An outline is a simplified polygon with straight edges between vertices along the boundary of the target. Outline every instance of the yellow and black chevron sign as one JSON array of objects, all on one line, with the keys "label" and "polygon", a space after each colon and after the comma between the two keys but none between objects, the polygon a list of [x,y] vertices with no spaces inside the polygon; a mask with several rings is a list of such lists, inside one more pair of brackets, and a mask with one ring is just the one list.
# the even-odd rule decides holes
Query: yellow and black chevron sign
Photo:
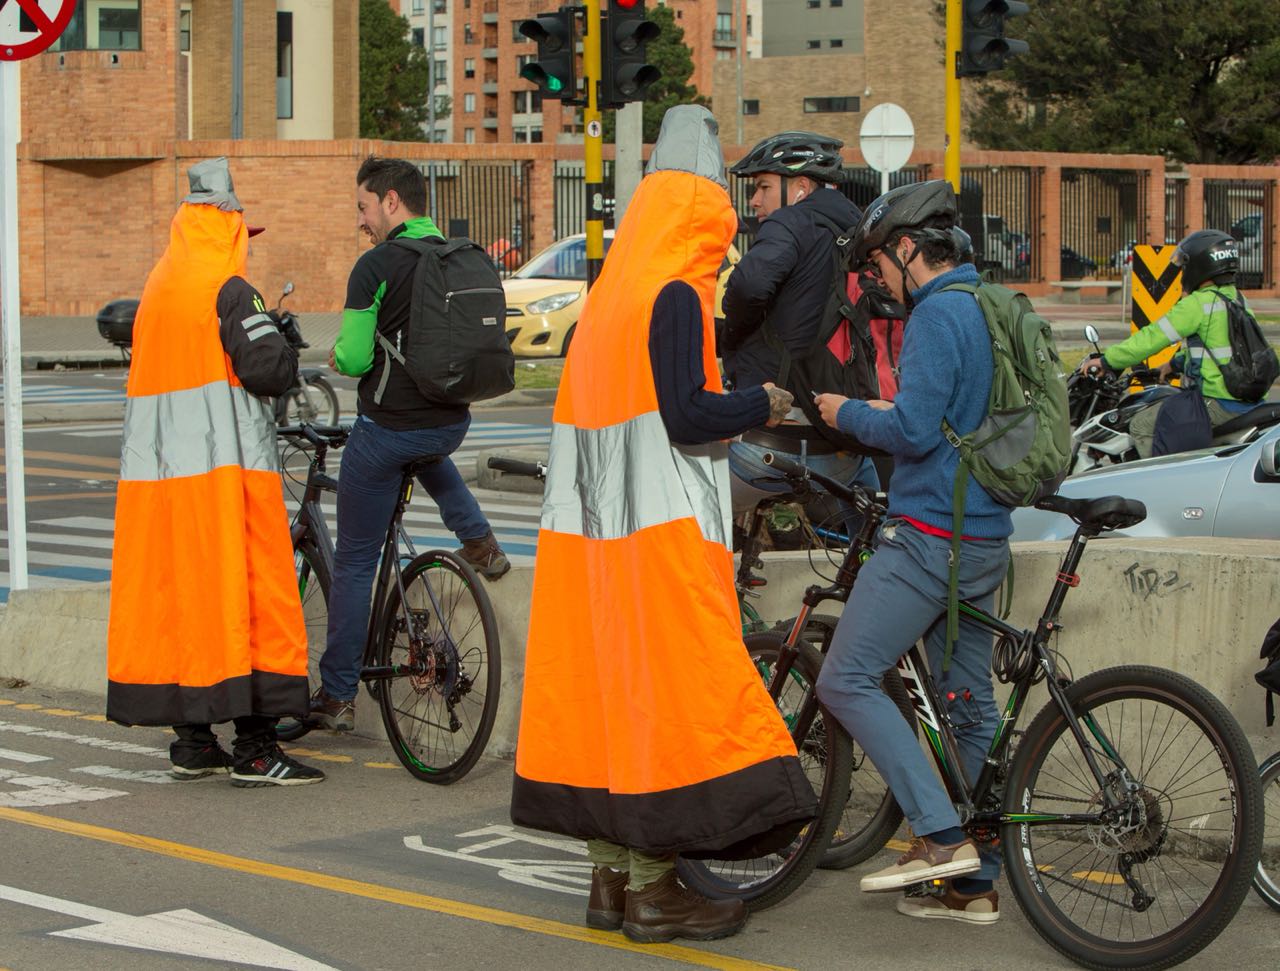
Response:
[{"label": "yellow and black chevron sign", "polygon": [[1132,273],[1132,330],[1137,330],[1160,319],[1175,305],[1182,295],[1180,268],[1171,262],[1177,246],[1136,245],[1133,250]]}]

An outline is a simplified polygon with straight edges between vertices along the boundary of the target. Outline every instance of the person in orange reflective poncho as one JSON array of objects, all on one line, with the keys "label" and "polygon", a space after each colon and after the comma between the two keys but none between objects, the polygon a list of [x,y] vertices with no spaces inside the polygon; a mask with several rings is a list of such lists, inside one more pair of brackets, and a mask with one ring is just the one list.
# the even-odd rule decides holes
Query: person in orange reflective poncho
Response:
[{"label": "person in orange reflective poncho", "polygon": [[[272,404],[268,397],[285,393],[295,379],[297,360],[257,292],[244,279],[249,236],[261,231],[246,227],[225,158],[202,161],[188,171],[191,190],[172,221],[169,246],[148,278],[135,320],[118,489],[108,642],[107,718],[125,725],[172,725],[179,738],[171,744],[172,774],[182,780],[229,771],[236,786],[294,785],[322,781],[324,773],[286,757],[275,741],[278,716],[305,714],[308,704],[307,647],[281,482]],[[236,722],[234,758],[221,749],[210,725],[229,720]]]},{"label": "person in orange reflective poncho", "polygon": [[765,841],[789,838],[816,810],[787,730],[744,649],[733,582],[726,439],[750,427],[781,421],[792,403],[789,393],[765,384],[723,395],[715,360],[712,308],[716,275],[736,227],[714,120],[705,107],[679,106],[668,111],[646,175],[628,208],[599,278],[589,291],[557,395],[534,583],[512,809],[515,823],[586,839],[594,870],[587,925],[622,930],[631,940],[710,939],[736,933],[747,917],[741,901],[709,901],[678,883],[673,867],[675,855],[748,856]]}]

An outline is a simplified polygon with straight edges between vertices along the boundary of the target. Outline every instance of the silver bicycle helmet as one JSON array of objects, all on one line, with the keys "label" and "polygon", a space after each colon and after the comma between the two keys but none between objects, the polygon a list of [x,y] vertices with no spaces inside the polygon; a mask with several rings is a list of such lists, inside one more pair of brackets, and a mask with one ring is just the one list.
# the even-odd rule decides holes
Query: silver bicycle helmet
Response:
[{"label": "silver bicycle helmet", "polygon": [[839,180],[842,164],[840,152],[843,142],[836,138],[806,131],[789,131],[770,136],[754,146],[748,154],[729,169],[731,174],[746,177],[761,173],[775,173],[785,178],[805,176],[826,184]]}]

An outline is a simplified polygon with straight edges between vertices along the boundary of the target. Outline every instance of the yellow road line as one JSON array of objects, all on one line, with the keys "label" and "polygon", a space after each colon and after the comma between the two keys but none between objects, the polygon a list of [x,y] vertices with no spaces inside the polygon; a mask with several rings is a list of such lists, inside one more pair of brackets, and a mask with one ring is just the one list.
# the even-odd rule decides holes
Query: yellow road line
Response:
[{"label": "yellow road line", "polygon": [[18,703],[14,700],[8,699],[0,699],[0,706],[9,705],[14,705]]},{"label": "yellow road line", "polygon": [[33,711],[42,709],[44,706],[38,703],[17,703],[15,707],[19,710]]},{"label": "yellow road line", "polygon": [[86,720],[96,722],[106,722],[107,720],[105,715],[99,714],[89,714],[85,715],[81,715],[78,717],[82,720]]},{"label": "yellow road line", "polygon": [[372,761],[363,763],[365,767],[380,769],[396,769],[400,768],[399,764],[387,762],[379,762]]},{"label": "yellow road line", "polygon": [[379,885],[221,853],[184,844],[7,807],[0,807],[0,819],[64,834],[72,835],[220,868],[432,912],[563,939],[727,971],[758,969],[765,971],[790,971],[779,967],[673,944],[635,945],[620,934],[595,930],[555,921]]},{"label": "yellow road line", "polygon": [[47,714],[65,717],[80,717],[83,713],[76,710],[53,708],[43,708],[40,712]]}]

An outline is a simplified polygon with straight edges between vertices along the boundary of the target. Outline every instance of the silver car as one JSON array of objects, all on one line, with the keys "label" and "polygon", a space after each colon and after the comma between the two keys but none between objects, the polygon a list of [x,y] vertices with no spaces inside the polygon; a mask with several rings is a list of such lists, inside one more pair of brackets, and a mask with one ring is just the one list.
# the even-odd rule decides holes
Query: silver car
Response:
[{"label": "silver car", "polygon": [[[1246,444],[1219,445],[1212,448],[1099,468],[1065,480],[1058,493],[1073,498],[1093,498],[1115,494],[1144,502],[1148,518],[1118,535],[1156,537],[1210,536],[1268,539],[1280,539],[1280,425],[1267,430],[1256,440]],[[1014,541],[1070,539],[1076,527],[1068,517],[1028,507],[1013,511]]]}]

